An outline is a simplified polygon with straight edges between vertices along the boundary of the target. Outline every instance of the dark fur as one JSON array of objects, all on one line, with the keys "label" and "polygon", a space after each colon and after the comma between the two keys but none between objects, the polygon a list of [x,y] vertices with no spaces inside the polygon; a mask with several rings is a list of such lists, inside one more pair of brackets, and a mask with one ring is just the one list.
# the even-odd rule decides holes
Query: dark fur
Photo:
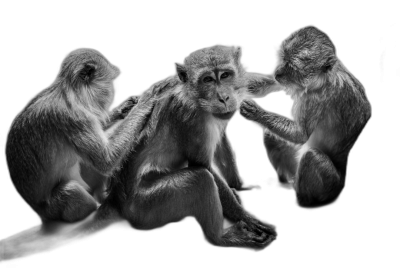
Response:
[{"label": "dark fur", "polygon": [[[273,113],[265,111],[251,101],[244,101],[241,106],[241,114],[251,120],[258,122],[266,128],[264,140],[270,160],[277,171],[280,180],[284,182],[294,179],[294,187],[296,191],[299,204],[303,206],[315,206],[330,203],[337,198],[344,187],[348,154],[371,115],[371,107],[366,97],[363,86],[343,65],[340,60],[336,57],[335,48],[328,36],[314,27],[306,27],[296,32],[283,42],[280,54],[281,62],[275,72],[275,78],[294,99],[293,111],[294,121]],[[298,161],[295,156],[301,156]]]}]

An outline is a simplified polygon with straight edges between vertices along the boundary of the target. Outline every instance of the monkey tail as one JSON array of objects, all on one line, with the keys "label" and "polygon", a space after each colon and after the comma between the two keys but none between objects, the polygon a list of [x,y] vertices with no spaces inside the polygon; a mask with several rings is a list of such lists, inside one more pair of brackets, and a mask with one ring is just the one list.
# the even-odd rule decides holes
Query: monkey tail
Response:
[{"label": "monkey tail", "polygon": [[47,223],[34,227],[7,238],[0,241],[0,261],[24,257],[34,254],[50,250],[70,242],[75,239],[81,238],[99,231],[105,228],[120,219],[118,212],[112,208],[106,208],[101,207],[96,211],[80,222],[72,223],[55,222]]}]

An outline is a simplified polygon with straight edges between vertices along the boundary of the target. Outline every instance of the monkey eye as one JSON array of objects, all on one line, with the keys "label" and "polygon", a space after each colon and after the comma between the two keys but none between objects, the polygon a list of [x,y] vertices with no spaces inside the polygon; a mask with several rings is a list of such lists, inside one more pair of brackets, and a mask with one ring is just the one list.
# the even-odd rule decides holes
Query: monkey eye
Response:
[{"label": "monkey eye", "polygon": [[205,83],[209,83],[213,81],[214,80],[211,76],[207,76],[203,78],[203,82]]},{"label": "monkey eye", "polygon": [[227,72],[225,72],[219,77],[222,79],[228,78],[231,74]]}]

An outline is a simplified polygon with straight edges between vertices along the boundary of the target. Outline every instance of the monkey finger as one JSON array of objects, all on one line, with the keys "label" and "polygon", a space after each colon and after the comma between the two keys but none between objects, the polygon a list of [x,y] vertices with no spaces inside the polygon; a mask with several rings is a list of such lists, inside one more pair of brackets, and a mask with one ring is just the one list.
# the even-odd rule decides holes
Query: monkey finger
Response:
[{"label": "monkey finger", "polygon": [[140,97],[138,96],[132,96],[128,98],[126,102],[130,103],[132,105],[136,105],[139,101]]}]

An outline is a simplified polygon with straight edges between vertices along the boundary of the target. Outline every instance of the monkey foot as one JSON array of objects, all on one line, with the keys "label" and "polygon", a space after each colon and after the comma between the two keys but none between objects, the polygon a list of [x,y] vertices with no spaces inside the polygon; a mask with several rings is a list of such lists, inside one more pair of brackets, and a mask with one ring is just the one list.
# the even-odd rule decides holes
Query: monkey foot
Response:
[{"label": "monkey foot", "polygon": [[260,235],[248,230],[245,222],[241,221],[238,222],[227,230],[223,237],[225,241],[225,246],[243,247],[260,249],[267,245],[272,243],[272,242],[276,241],[277,237],[275,235],[264,233]]},{"label": "monkey foot", "polygon": [[246,219],[247,220],[243,220],[244,224],[244,229],[259,235],[266,234],[275,235],[273,236],[278,236],[278,231],[276,226],[267,222],[261,220],[253,216],[249,215]]}]

